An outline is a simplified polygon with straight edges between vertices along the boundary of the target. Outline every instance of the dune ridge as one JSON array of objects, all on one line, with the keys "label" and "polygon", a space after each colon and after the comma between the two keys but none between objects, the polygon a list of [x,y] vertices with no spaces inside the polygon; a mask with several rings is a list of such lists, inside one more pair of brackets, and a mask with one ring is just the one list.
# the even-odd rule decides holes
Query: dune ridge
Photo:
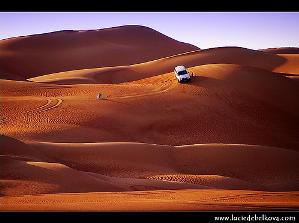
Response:
[{"label": "dune ridge", "polygon": [[281,47],[279,48],[275,48],[261,49],[261,51],[269,53],[278,54],[299,54],[299,48],[297,47]]},{"label": "dune ridge", "polygon": [[[233,64],[208,64],[187,68],[194,73],[193,81],[187,85],[181,85],[177,83],[172,73],[167,73],[120,84],[102,84],[60,85],[30,82],[2,81],[2,87],[0,91],[2,95],[3,113],[6,117],[3,123],[2,134],[29,140],[60,142],[86,142],[133,141],[171,145],[176,145],[202,143],[237,143],[263,145],[293,149],[298,150],[298,114],[299,108],[298,99],[298,83],[284,75],[253,67]],[[48,99],[53,101],[40,112],[35,112],[39,107],[47,104]],[[103,100],[98,101],[95,97],[98,92],[102,92]],[[16,110],[23,111],[21,117],[14,112]],[[15,97],[22,94],[24,98]],[[61,111],[65,116],[60,116]]]},{"label": "dune ridge", "polygon": [[143,79],[165,73],[172,72],[174,67],[178,64],[183,64],[187,67],[191,67],[208,64],[236,64],[255,67],[272,71],[271,70],[280,65],[283,64],[285,59],[276,55],[269,55],[262,52],[238,47],[221,47],[212,49],[200,50],[179,54],[151,61],[133,65],[95,68],[80,70],[75,70],[64,72],[48,74],[31,78],[28,80],[36,82],[42,82],[58,84],[87,84],[101,83],[106,84],[119,83]]},{"label": "dune ridge", "polygon": [[[198,48],[190,44],[180,42],[173,39],[148,27],[133,25],[122,26],[82,32],[76,31],[62,31],[44,34],[35,35],[2,40],[0,42],[0,67],[7,72],[25,79],[39,75],[63,71],[88,68],[126,65],[138,63],[193,50],[197,50]],[[14,78],[10,74],[6,79]]]},{"label": "dune ridge", "polygon": [[[209,144],[180,146],[176,147],[172,146],[125,142],[121,143],[58,143],[32,142],[22,143],[3,136],[1,140],[11,141],[1,148],[1,160],[4,170],[1,174],[2,184],[7,185],[3,193],[9,194],[13,192],[19,195],[42,193],[83,192],[87,190],[91,192],[102,191],[122,191],[140,188],[143,190],[155,188],[166,189],[180,188],[184,189],[201,188],[243,189],[277,191],[298,190],[298,167],[296,163],[299,153],[295,151],[271,147],[248,145]],[[40,191],[19,191],[15,189],[24,182],[34,181],[35,188],[39,188],[39,183],[48,183],[55,186],[46,190],[42,184]],[[72,185],[72,179],[80,180],[81,184]]]},{"label": "dune ridge", "polygon": [[[125,142],[121,143],[66,143],[22,142],[2,135],[1,140],[6,142],[5,147],[0,148],[2,168],[0,175],[1,187],[0,210],[119,210],[202,210],[263,209],[268,210],[298,208],[299,202],[296,198],[298,189],[298,152],[279,148],[250,145],[224,145],[224,144],[172,146]],[[155,202],[147,203],[148,199]]]}]

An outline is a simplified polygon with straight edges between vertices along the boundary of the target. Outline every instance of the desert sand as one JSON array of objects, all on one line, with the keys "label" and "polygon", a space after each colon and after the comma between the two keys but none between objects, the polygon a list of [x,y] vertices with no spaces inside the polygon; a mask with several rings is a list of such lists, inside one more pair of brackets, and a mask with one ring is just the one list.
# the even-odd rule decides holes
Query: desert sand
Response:
[{"label": "desert sand", "polygon": [[[1,165],[0,180],[0,210],[72,210],[81,211],[134,210],[138,211],[147,210],[293,210],[299,208],[299,84],[299,55],[292,49],[253,50],[239,47],[224,47],[208,49],[201,49],[186,43],[179,42],[149,28],[138,26],[124,26],[101,30],[85,31],[64,31],[0,40],[0,61],[1,133],[0,161]],[[185,65],[193,75],[191,83],[178,84],[172,72],[175,65]],[[101,93],[102,99],[96,99],[97,93]]]},{"label": "desert sand", "polygon": [[260,50],[268,53],[277,54],[298,54],[299,52],[299,48],[293,47],[281,47],[279,48],[274,48],[262,49]]},{"label": "desert sand", "polygon": [[198,47],[185,43],[181,43],[150,28],[141,26],[128,25],[118,27],[96,30],[84,30],[80,31],[70,30],[64,30],[50,33],[12,38],[1,40],[0,47],[0,67],[9,74],[14,75],[18,75],[21,80],[25,78],[38,76],[42,74],[47,74],[56,72],[88,68],[113,66],[134,64],[180,53],[194,50],[198,50]]}]

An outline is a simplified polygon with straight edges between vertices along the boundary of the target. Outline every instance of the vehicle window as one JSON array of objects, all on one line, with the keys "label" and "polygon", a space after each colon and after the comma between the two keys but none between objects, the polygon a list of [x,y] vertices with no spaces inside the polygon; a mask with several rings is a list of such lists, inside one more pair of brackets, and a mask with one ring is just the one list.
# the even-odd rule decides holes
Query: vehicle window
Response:
[{"label": "vehicle window", "polygon": [[182,71],[179,71],[178,73],[179,77],[180,75],[184,75],[188,73],[187,72],[186,70]]}]

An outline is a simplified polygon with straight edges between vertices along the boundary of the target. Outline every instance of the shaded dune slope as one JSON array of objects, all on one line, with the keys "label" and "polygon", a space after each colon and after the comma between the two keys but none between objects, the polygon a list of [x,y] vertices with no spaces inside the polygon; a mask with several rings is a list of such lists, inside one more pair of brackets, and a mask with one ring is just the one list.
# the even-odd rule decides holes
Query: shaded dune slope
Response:
[{"label": "shaded dune slope", "polygon": [[[28,142],[22,146],[23,151],[19,150],[21,143],[2,136],[1,140],[11,141],[1,148],[1,162],[3,166],[1,173],[2,194],[13,195],[71,192],[125,191],[134,190],[215,188],[228,189],[245,189],[278,191],[283,190],[298,190],[298,152],[273,147],[242,145],[227,145],[217,144],[181,146],[176,147],[137,143],[44,143]],[[23,148],[32,148],[27,150]]]},{"label": "shaded dune slope", "polygon": [[295,47],[283,47],[279,48],[275,48],[261,49],[261,51],[274,54],[299,54],[299,48]]},{"label": "shaded dune slope", "polygon": [[103,83],[107,84],[127,82],[141,79],[165,73],[172,72],[174,67],[180,64],[184,65],[187,67],[197,66],[207,64],[235,64],[260,68],[272,71],[271,70],[285,62],[285,59],[279,56],[268,54],[258,51],[236,47],[223,47],[219,48],[216,48],[186,53],[163,58],[156,60],[134,65],[126,66],[107,67],[79,70],[50,74],[34,77],[28,80],[39,82],[43,82],[59,84],[70,84]]},{"label": "shaded dune slope", "polygon": [[61,31],[43,34],[12,38],[0,41],[0,66],[6,73],[11,74],[4,78],[8,79],[13,78],[17,75],[24,79],[44,74],[72,70],[99,67],[126,65],[138,63],[198,49],[197,47],[186,43],[179,42],[152,29],[147,27],[134,25],[123,26],[96,30],[84,31]]}]

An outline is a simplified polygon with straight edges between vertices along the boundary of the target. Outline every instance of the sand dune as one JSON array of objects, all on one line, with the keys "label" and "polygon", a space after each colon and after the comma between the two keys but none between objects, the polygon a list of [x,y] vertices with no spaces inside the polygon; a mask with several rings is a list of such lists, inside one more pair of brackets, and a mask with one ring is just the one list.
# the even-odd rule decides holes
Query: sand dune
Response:
[{"label": "sand dune", "polygon": [[203,175],[185,174],[169,175],[163,174],[165,175],[156,175],[149,177],[149,179],[162,180],[172,181],[177,182],[184,182],[202,185],[208,185],[208,186],[213,188],[228,189],[241,189],[239,188],[245,189],[247,188],[252,190],[254,189],[259,190],[262,188],[261,185],[258,186],[254,184],[247,181],[241,180],[236,178],[226,177],[218,175]]},{"label": "sand dune", "polygon": [[286,60],[286,62],[279,66],[274,69],[275,72],[291,74],[299,75],[299,54],[279,54],[279,56],[285,58]]},{"label": "sand dune", "polygon": [[2,136],[1,140],[6,142],[6,146],[0,150],[2,167],[1,176],[1,196],[1,210],[158,210],[254,210],[294,209],[298,208],[297,192],[298,188],[298,152],[279,148],[243,145],[223,145],[219,144],[179,146],[180,147],[154,145],[135,143],[45,143],[29,142],[25,144],[16,140]]},{"label": "sand dune", "polygon": [[[246,95],[273,105],[273,106],[277,106],[281,109],[291,112],[298,111],[299,107],[294,103],[295,99],[298,95],[298,85],[288,78],[280,74],[252,67],[227,64],[209,64],[211,65],[199,66],[190,68],[191,71],[200,77],[210,78],[209,85],[207,80],[206,86],[210,86],[214,85],[215,89],[221,91],[225,90],[230,91],[235,90],[242,94]],[[233,101],[233,98],[228,99]],[[242,97],[240,94],[238,98]]]},{"label": "sand dune", "polygon": [[56,163],[38,162],[18,160],[23,158],[17,157],[1,156],[0,158],[2,166],[2,170],[0,175],[1,179],[0,181],[2,186],[1,194],[7,196],[17,196],[41,194],[70,193],[78,193],[114,191],[120,192],[121,191],[164,189],[196,189],[209,188],[207,187],[186,182],[187,183],[180,183],[175,181],[147,180],[132,178],[122,178],[110,177],[98,174],[76,170],[68,167],[62,164]]},{"label": "sand dune", "polygon": [[[28,143],[21,147],[19,142],[8,139],[11,143],[0,149],[3,168],[1,175],[1,181],[5,189],[0,193],[8,195],[20,195],[44,193],[82,192],[140,190],[159,189],[177,189],[206,188],[268,190],[298,190],[298,183],[299,171],[297,161],[299,153],[289,150],[271,147],[240,145],[224,145],[218,144],[182,146],[178,147],[133,143]],[[34,186],[22,186],[31,182]],[[69,183],[78,179],[80,183]],[[8,137],[2,137],[3,141]],[[19,192],[18,188],[24,189]],[[34,187],[35,191],[29,190]]]},{"label": "sand dune", "polygon": [[299,54],[299,48],[293,47],[282,47],[280,48],[275,48],[261,49],[261,51],[269,53],[278,54]]},{"label": "sand dune", "polygon": [[1,174],[1,183],[4,188],[1,192],[2,194],[10,196],[17,196],[27,194],[27,195],[34,194],[60,193],[65,192],[86,192],[102,190],[103,191],[122,191],[121,187],[111,184],[108,182],[101,180],[67,167],[64,165],[56,163],[37,162],[17,160],[9,157],[5,157],[1,156],[1,165],[2,169]]},{"label": "sand dune", "polygon": [[224,47],[220,48],[216,48],[180,54],[143,63],[127,66],[105,67],[80,70],[72,70],[72,71],[56,73],[39,76],[29,79],[30,81],[51,83],[58,84],[70,84],[103,83],[108,84],[115,83],[119,83],[138,80],[169,72],[173,72],[174,67],[178,64],[182,64],[188,67],[209,64],[235,64],[255,67],[264,69],[271,70],[280,65],[283,64],[286,59],[276,55],[272,55],[261,52],[243,48],[233,47]]},{"label": "sand dune", "polygon": [[[140,26],[125,26],[91,31],[65,31],[0,40],[0,97],[1,102],[0,119],[0,160],[1,164],[0,181],[0,210],[227,210],[298,209],[299,171],[299,143],[298,138],[299,126],[298,55],[296,49],[279,49],[253,50],[237,47],[224,47],[201,50],[189,44],[179,42],[149,28]],[[178,65],[185,65],[193,75],[190,84],[178,84],[173,74],[173,68]],[[101,92],[100,100],[95,98]]]},{"label": "sand dune", "polygon": [[263,192],[251,191],[229,190],[164,190],[154,191],[146,191],[114,193],[87,193],[65,194],[51,194],[35,196],[11,197],[0,197],[0,206],[1,210],[45,211],[100,211],[187,211],[228,210],[232,211],[239,210],[247,211],[276,210],[298,210],[298,192]]},{"label": "sand dune", "polygon": [[8,72],[4,70],[4,69],[0,67],[0,79],[4,79],[19,80],[24,80],[24,77]]},{"label": "sand dune", "polygon": [[[298,85],[296,81],[285,76],[262,69],[231,64],[210,64],[188,68],[194,73],[193,81],[187,85],[181,85],[177,83],[172,73],[168,73],[136,81],[119,84],[109,84],[93,85],[89,84],[72,86],[12,81],[2,81],[3,86],[0,90],[2,97],[4,121],[1,133],[26,140],[61,142],[141,142],[170,145],[179,145],[201,143],[232,143],[266,145],[298,150],[299,146],[298,137],[299,108],[298,99]],[[98,101],[94,98],[98,92],[102,93],[106,99]],[[23,111],[21,117],[15,110]],[[22,94],[25,98],[15,97]],[[47,105],[50,99],[52,104]],[[44,109],[39,108],[46,105]]]},{"label": "sand dune", "polygon": [[[78,31],[62,31],[36,35],[6,39],[0,41],[0,67],[5,71],[12,74],[17,75],[25,79],[43,74],[80,69],[134,64],[198,49],[198,48],[192,45],[174,40],[148,27],[129,25],[125,26],[80,32]],[[14,78],[11,75],[5,78]]]}]

